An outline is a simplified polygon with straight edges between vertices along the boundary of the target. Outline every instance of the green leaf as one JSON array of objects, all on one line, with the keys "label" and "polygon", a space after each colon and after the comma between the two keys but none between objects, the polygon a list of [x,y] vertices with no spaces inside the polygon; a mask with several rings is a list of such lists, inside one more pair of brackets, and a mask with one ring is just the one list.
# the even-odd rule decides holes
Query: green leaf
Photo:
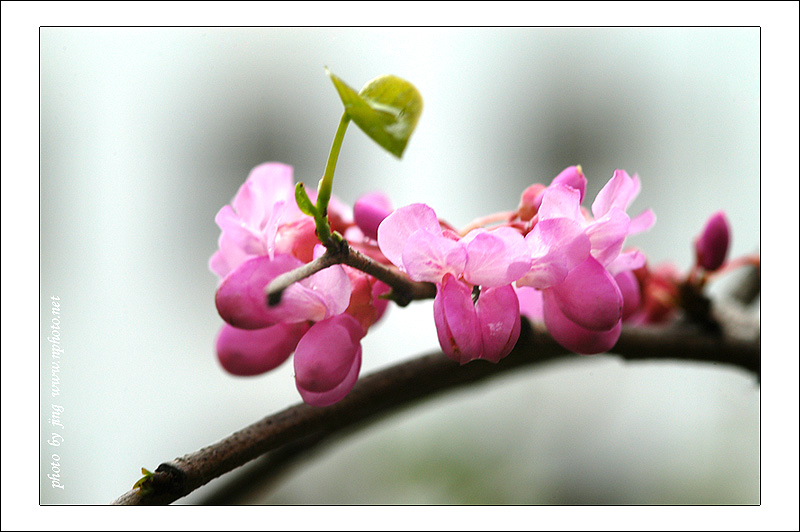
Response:
[{"label": "green leaf", "polygon": [[423,104],[419,91],[409,82],[392,75],[383,75],[369,81],[358,94],[339,78],[326,69],[340,96],[347,114],[353,122],[378,144],[397,157],[401,157],[421,115]]},{"label": "green leaf", "polygon": [[317,209],[311,201],[305,190],[304,184],[301,182],[297,182],[295,190],[295,198],[300,211],[307,215],[317,218]]}]

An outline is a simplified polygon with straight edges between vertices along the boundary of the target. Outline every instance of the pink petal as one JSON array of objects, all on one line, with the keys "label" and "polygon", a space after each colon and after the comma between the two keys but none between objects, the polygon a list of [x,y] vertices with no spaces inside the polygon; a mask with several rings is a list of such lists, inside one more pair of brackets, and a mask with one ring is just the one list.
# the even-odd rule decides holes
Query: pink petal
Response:
[{"label": "pink petal", "polygon": [[528,248],[522,235],[517,231],[508,227],[503,227],[489,231],[480,229],[472,231],[462,240],[466,245],[466,263],[463,270],[465,280],[474,285],[489,287],[507,285],[513,282],[530,270],[531,258]]},{"label": "pink petal", "polygon": [[572,187],[580,192],[580,198],[579,203],[583,201],[586,189],[587,181],[580,166],[570,166],[561,172],[552,180],[551,185],[563,184]]},{"label": "pink petal", "polygon": [[451,273],[459,276],[464,270],[468,254],[460,242],[454,241],[443,236],[431,233],[424,229],[419,229],[410,235],[402,254],[401,264],[412,280],[416,281],[439,282],[446,273]]},{"label": "pink petal", "polygon": [[345,313],[314,324],[299,341],[294,358],[295,377],[298,389],[314,393],[327,392],[339,386],[350,373],[357,354],[360,350],[360,340],[364,332],[356,319]]},{"label": "pink petal", "polygon": [[[289,317],[294,312],[300,319],[319,321],[328,317],[343,313],[349,304],[351,292],[351,285],[349,277],[342,266],[335,265],[324,269],[303,280],[289,287],[284,293],[282,300],[286,299],[287,307],[284,311]],[[288,306],[289,302],[298,307],[297,311],[292,311]]]},{"label": "pink petal", "polygon": [[488,360],[495,363],[509,354],[518,340],[521,326],[519,301],[513,287],[509,284],[504,286],[490,288],[482,290],[475,307],[481,329],[481,335],[483,347],[480,358]]},{"label": "pink petal", "polygon": [[606,214],[615,206],[624,212],[639,193],[640,183],[637,175],[633,180],[624,170],[617,169],[610,180],[601,190],[596,197],[592,205],[592,212],[595,218],[601,218]]},{"label": "pink petal", "polygon": [[525,238],[526,243],[532,256],[531,270],[517,281],[517,286],[531,286],[541,289],[556,285],[563,282],[570,270],[585,260],[589,255],[591,244],[579,223],[566,218],[555,218],[539,221],[533,229]]},{"label": "pink petal", "polygon": [[581,195],[579,190],[563,184],[555,184],[547,188],[543,194],[541,204],[538,211],[539,221],[552,218],[566,218],[580,222],[584,220],[580,207]]},{"label": "pink petal", "polygon": [[222,232],[220,240],[225,239],[232,245],[237,247],[247,255],[263,255],[267,254],[267,250],[266,243],[262,240],[260,231],[255,230],[249,225],[228,205],[220,209],[215,218],[217,225],[221,228]]},{"label": "pink petal", "polygon": [[396,210],[384,219],[378,227],[378,244],[384,255],[395,265],[402,268],[402,254],[408,240],[413,233],[421,229],[435,235],[441,235],[441,231],[435,211],[425,204],[418,203],[406,206]]},{"label": "pink petal", "polygon": [[252,229],[263,229],[276,203],[294,198],[293,170],[291,166],[273,162],[267,162],[253,168],[244,184],[240,188],[232,203],[233,207],[239,215]]},{"label": "pink petal", "polygon": [[641,293],[638,280],[632,271],[628,270],[620,272],[613,277],[618,286],[622,295],[623,299],[622,320],[626,320],[636,312],[641,307]]},{"label": "pink petal", "polygon": [[267,307],[264,291],[269,282],[280,274],[302,265],[301,261],[286,255],[279,255],[272,259],[266,256],[254,257],[241,264],[224,279],[218,288],[215,299],[218,312],[227,323],[241,329],[260,329],[284,320],[280,318],[279,309],[285,306],[284,302],[271,309]]},{"label": "pink petal", "polygon": [[312,406],[323,407],[333,404],[341,400],[350,392],[357,382],[362,361],[362,352],[360,344],[347,375],[341,383],[329,391],[321,392],[314,392],[304,389],[297,385],[297,388],[304,402]]},{"label": "pink petal", "polygon": [[248,376],[262,374],[279,366],[288,358],[295,349],[300,339],[310,326],[306,323],[298,323],[294,324],[280,323],[266,328],[254,330],[246,330],[235,328],[227,324],[222,327],[216,341],[216,349],[218,360],[225,370],[233,375]]},{"label": "pink petal", "polygon": [[548,331],[559,344],[571,351],[581,354],[594,354],[608,351],[615,345],[621,332],[621,320],[606,331],[594,331],[581,327],[563,314],[553,289],[545,289],[543,293],[543,306],[544,320]]},{"label": "pink petal", "polygon": [[520,307],[520,313],[530,320],[535,321],[543,321],[544,317],[543,312],[542,291],[528,286],[515,287]]},{"label": "pink petal", "polygon": [[602,265],[606,265],[619,255],[628,232],[630,221],[628,216],[624,211],[614,207],[600,219],[593,222],[587,226],[586,233],[590,240],[591,244],[591,253]]},{"label": "pink petal", "polygon": [[558,303],[560,309],[567,318],[584,328],[595,331],[605,331],[611,328],[620,320],[622,311],[622,295],[618,286],[606,269],[594,258],[590,257],[570,271],[563,283],[552,287],[552,295]]},{"label": "pink petal", "polygon": [[266,303],[265,288],[277,276],[301,266],[302,262],[288,255],[276,255],[273,260],[266,256],[255,257],[246,261],[229,274],[222,282],[217,291],[215,301],[220,316],[229,324],[242,329],[258,329],[281,322],[319,321],[329,316],[343,312],[349,303],[350,285],[347,275],[340,265],[330,267],[288,287],[284,292],[280,304],[269,308]]},{"label": "pink petal", "polygon": [[631,235],[640,233],[648,230],[656,223],[656,217],[654,213],[651,209],[647,209],[632,219],[631,220],[628,234]]},{"label": "pink petal", "polygon": [[361,229],[366,236],[374,240],[377,239],[377,231],[380,224],[392,211],[391,203],[388,196],[380,192],[374,192],[362,196],[356,200],[353,211],[355,222]]},{"label": "pink petal", "polygon": [[612,276],[616,276],[619,273],[626,270],[635,270],[642,267],[646,264],[646,258],[645,254],[637,250],[630,250],[619,254],[606,268]]},{"label": "pink petal", "polygon": [[437,285],[437,293],[434,299],[434,318],[436,326],[438,339],[444,353],[450,358],[462,364],[481,356],[482,350],[481,330],[478,322],[478,318],[471,298],[472,292],[470,287],[454,278],[451,274],[446,274],[441,284]]}]

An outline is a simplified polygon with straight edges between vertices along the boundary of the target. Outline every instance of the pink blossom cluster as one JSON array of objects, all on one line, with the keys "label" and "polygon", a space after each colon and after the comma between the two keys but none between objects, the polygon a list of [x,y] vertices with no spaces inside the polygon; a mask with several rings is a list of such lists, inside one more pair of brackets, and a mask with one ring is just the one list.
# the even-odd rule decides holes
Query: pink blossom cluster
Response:
[{"label": "pink blossom cluster", "polygon": [[[572,166],[560,173],[549,186],[534,184],[523,192],[518,209],[489,224],[478,223],[460,232],[443,222],[431,207],[417,203],[394,210],[383,194],[364,195],[351,210],[333,198],[327,210],[332,229],[342,234],[351,246],[414,281],[436,284],[433,310],[439,343],[446,355],[462,364],[478,358],[496,362],[509,354],[520,335],[521,314],[544,323],[557,342],[578,353],[589,354],[610,350],[620,336],[621,322],[639,313],[644,302],[635,271],[645,266],[645,256],[639,251],[622,249],[627,236],[649,229],[656,219],[650,209],[632,218],[625,212],[640,191],[640,179],[618,169],[587,209],[582,206],[587,182],[580,167]],[[308,404],[323,406],[342,400],[356,382],[361,363],[360,340],[385,311],[389,286],[362,272],[341,264],[326,268],[288,287],[278,306],[268,307],[264,295],[265,287],[279,275],[307,263],[325,251],[316,238],[314,219],[301,213],[294,200],[291,168],[274,162],[255,167],[231,204],[221,209],[215,219],[222,230],[218,249],[209,265],[220,278],[216,306],[225,323],[217,339],[217,355],[225,370],[237,375],[255,375],[276,368],[293,354],[297,389]]]},{"label": "pink blossom cluster", "polygon": [[640,191],[640,180],[619,169],[597,196],[589,212],[581,207],[587,182],[579,166],[564,169],[547,187],[536,183],[524,191],[518,208],[501,224],[489,229],[478,227],[461,235],[441,224],[433,210],[425,205],[417,204],[397,209],[383,221],[378,230],[378,244],[386,257],[413,280],[437,283],[437,293],[434,303],[434,318],[441,347],[448,356],[462,363],[477,359],[498,361],[509,353],[520,335],[520,312],[533,319],[543,320],[554,339],[567,348],[578,353],[589,354],[606,351],[616,343],[620,333],[622,320],[633,313],[640,303],[639,286],[632,271],[646,264],[644,255],[636,250],[622,251],[626,236],[649,229],[656,219],[649,209],[631,220],[625,211]]},{"label": "pink blossom cluster", "polygon": [[[210,269],[221,278],[216,295],[216,304],[219,314],[225,321],[216,341],[217,356],[224,369],[235,375],[257,375],[278,367],[293,354],[296,386],[304,401],[312,405],[325,406],[341,400],[356,383],[361,364],[361,340],[373,324],[382,317],[388,302],[378,296],[389,291],[389,287],[368,275],[347,266],[334,265],[293,284],[286,289],[278,306],[268,307],[265,298],[265,288],[275,277],[309,262],[324,251],[316,236],[314,220],[300,211],[295,202],[292,167],[277,163],[265,163],[253,169],[229,206],[222,207],[215,219],[222,231],[218,250],[210,259]],[[376,245],[358,229],[347,206],[332,197],[327,212],[333,229],[346,235],[365,252],[373,256],[380,255]]]}]

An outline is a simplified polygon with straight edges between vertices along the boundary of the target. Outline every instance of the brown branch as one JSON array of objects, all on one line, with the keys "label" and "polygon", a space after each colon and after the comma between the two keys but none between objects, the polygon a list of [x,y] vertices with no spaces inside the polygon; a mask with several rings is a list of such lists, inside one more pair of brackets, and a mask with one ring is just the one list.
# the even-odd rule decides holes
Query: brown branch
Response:
[{"label": "brown branch", "polygon": [[[141,489],[134,489],[115,500],[112,504],[169,504],[216,478],[258,457],[285,447],[285,453],[290,457],[321,442],[327,438],[445,391],[487,379],[514,369],[566,357],[578,357],[557,344],[540,325],[531,325],[524,319],[520,339],[511,354],[497,364],[481,361],[475,361],[461,366],[439,353],[423,356],[362,378],[346,398],[332,406],[321,408],[300,404],[263,419],[210,446],[160,465]],[[734,365],[760,376],[760,342],[729,339],[714,335],[705,335],[682,328],[625,328],[612,352],[626,360],[690,360]],[[294,449],[291,444],[304,441],[308,444]]]},{"label": "brown branch", "polygon": [[273,306],[279,303],[284,290],[294,283],[310,276],[325,268],[338,264],[345,264],[370,275],[383,282],[392,288],[389,298],[402,307],[407,306],[411,301],[434,298],[436,294],[436,287],[433,283],[413,281],[398,271],[378,262],[350,247],[346,240],[336,244],[331,243],[324,254],[311,262],[293,270],[280,275],[271,281],[265,289],[265,296],[268,305]]}]

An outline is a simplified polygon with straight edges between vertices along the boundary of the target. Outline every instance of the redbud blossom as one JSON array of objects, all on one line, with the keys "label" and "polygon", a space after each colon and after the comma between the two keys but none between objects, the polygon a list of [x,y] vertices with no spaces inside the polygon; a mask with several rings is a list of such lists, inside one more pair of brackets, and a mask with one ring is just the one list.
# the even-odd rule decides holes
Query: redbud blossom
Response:
[{"label": "redbud blossom", "polygon": [[701,234],[695,241],[696,261],[697,265],[709,271],[714,271],[720,268],[725,261],[730,243],[730,227],[726,217],[723,211],[718,211],[709,218]]},{"label": "redbud blossom", "polygon": [[[542,194],[537,223],[525,238],[532,256],[532,269],[516,282],[518,287],[530,286],[542,291],[542,305],[532,303],[531,294],[525,294],[524,307],[540,309],[548,330],[559,343],[577,352],[587,354],[602,352],[613,345],[620,333],[624,302],[637,306],[636,292],[625,272],[644,265],[644,256],[637,252],[621,253],[624,240],[630,234],[648,229],[656,220],[649,210],[631,220],[625,211],[639,192],[640,184],[637,176],[631,177],[619,169],[598,194],[592,206],[593,218],[580,208],[583,175],[578,166],[563,171]],[[615,276],[622,280],[625,290],[624,295]]]},{"label": "redbud blossom", "polygon": [[515,345],[520,333],[519,302],[512,286],[506,285],[482,290],[477,301],[473,305],[472,290],[469,285],[456,279],[452,274],[447,274],[437,288],[437,294],[434,300],[434,317],[440,346],[448,357],[462,364],[478,358],[496,362],[505,357]]}]

